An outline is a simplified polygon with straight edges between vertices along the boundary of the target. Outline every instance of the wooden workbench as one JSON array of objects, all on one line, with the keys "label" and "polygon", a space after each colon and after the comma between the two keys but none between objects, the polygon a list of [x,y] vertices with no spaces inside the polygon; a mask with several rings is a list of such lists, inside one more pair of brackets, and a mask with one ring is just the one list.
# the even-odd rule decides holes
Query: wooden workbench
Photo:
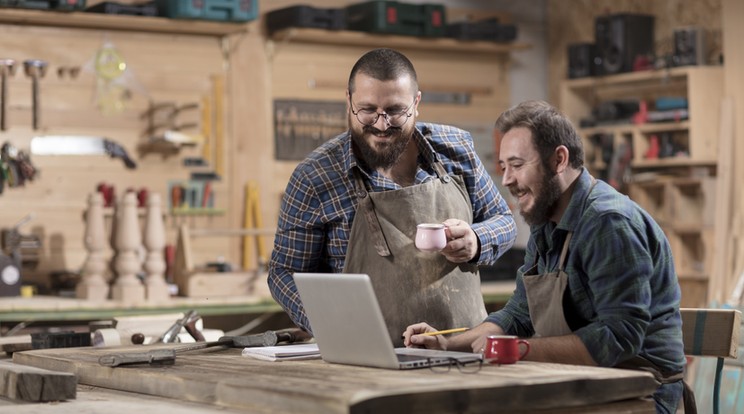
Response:
[{"label": "wooden workbench", "polygon": [[[185,312],[194,308],[201,316],[213,316],[245,314],[255,314],[271,312],[283,312],[281,307],[271,298],[243,296],[204,298],[173,297],[166,301],[154,303],[124,304],[113,300],[99,301],[47,296],[35,296],[30,298],[10,297],[0,299],[0,324],[28,321],[83,321],[107,319],[122,316],[147,315]],[[490,306],[501,307],[511,295],[515,286],[515,281],[489,282],[481,284],[485,303]]]},{"label": "wooden workbench", "polygon": [[[98,358],[112,349],[75,348],[28,351],[14,354],[13,362],[58,371],[76,373],[79,383],[129,392],[170,398],[184,402],[209,404],[215,408],[241,409],[245,412],[276,413],[365,413],[534,412],[572,413],[577,412],[624,412],[629,413],[654,412],[654,402],[641,398],[651,394],[656,387],[653,377],[646,372],[529,362],[503,366],[486,366],[477,374],[465,374],[454,370],[447,373],[437,373],[426,369],[399,371],[331,364],[319,360],[282,362],[266,362],[240,356],[240,349],[215,349],[178,354],[175,365],[155,366],[144,365],[113,368],[98,365]],[[75,407],[76,401],[64,402],[65,407]],[[143,350],[138,346],[115,350]]]},{"label": "wooden workbench", "polygon": [[209,298],[195,298],[175,297],[165,301],[153,303],[144,302],[135,304],[124,304],[113,300],[97,301],[47,296],[36,296],[31,298],[13,297],[0,299],[0,323],[27,321],[78,321],[106,319],[121,316],[147,315],[184,312],[193,309],[203,316],[238,314],[246,314],[282,311],[280,306],[270,298],[261,298],[244,296]]}]

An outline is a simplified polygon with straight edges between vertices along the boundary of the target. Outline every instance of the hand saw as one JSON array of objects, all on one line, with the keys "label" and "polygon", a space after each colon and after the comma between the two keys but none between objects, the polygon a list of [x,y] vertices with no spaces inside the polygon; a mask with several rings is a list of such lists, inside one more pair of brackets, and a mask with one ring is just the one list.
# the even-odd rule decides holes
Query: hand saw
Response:
[{"label": "hand saw", "polygon": [[41,136],[33,137],[31,141],[31,153],[37,155],[107,155],[113,158],[121,158],[127,168],[132,169],[136,168],[136,164],[130,157],[125,149],[117,143],[105,137],[65,135],[57,136]]}]

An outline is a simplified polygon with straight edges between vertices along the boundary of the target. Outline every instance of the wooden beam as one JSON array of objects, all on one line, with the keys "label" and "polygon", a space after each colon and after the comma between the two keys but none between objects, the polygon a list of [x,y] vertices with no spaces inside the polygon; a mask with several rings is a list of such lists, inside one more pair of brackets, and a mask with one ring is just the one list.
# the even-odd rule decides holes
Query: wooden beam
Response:
[{"label": "wooden beam", "polygon": [[75,399],[76,395],[77,379],[76,375],[70,373],[56,372],[38,368],[15,364],[9,361],[0,361],[0,395],[9,399],[33,402],[43,402]]},{"label": "wooden beam", "polygon": [[737,358],[739,339],[741,327],[741,311],[734,309],[712,309],[680,308],[683,325],[683,335],[684,351],[686,355],[720,357]]},{"label": "wooden beam", "polygon": [[717,181],[714,226],[715,232],[713,266],[708,288],[708,302],[722,303],[726,292],[725,288],[729,273],[733,272],[730,259],[731,253],[728,243],[731,230],[733,206],[734,142],[734,110],[732,98],[726,97],[721,104],[719,147],[717,173]]}]

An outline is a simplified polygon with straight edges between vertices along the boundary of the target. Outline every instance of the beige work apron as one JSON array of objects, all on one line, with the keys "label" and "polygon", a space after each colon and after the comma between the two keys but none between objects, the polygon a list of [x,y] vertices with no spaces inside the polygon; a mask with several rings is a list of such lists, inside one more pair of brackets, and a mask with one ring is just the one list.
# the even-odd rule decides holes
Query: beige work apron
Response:
[{"label": "beige work apron", "polygon": [[523,275],[523,280],[531,320],[537,337],[546,337],[566,335],[572,332],[566,320],[563,305],[563,297],[567,284],[568,276],[564,269],[569,243],[573,233],[569,232],[563,245],[559,261],[559,266],[557,271],[540,274],[531,273],[537,268],[537,263]]},{"label": "beige work apron", "polygon": [[[574,232],[568,232],[562,248],[557,271],[540,274],[532,273],[537,267],[537,258],[533,267],[524,274],[523,281],[528,303],[530,316],[535,332],[535,337],[546,337],[567,335],[572,333],[564,314],[563,299],[567,285],[568,275],[564,270],[569,244]],[[652,362],[640,356],[636,356],[615,366],[621,368],[647,371],[652,373],[659,384],[667,384],[683,380],[684,373],[673,373],[663,372]],[[683,402],[685,409],[685,413],[697,414],[694,395],[688,384],[683,381]],[[594,178],[589,192],[590,194],[596,184]]]},{"label": "beige work apron", "polygon": [[[523,282],[528,303],[529,311],[536,337],[546,337],[567,335],[573,333],[566,320],[563,305],[563,297],[567,286],[568,276],[564,269],[570,242],[573,232],[568,232],[562,248],[557,271],[540,274],[536,274],[539,253],[537,251],[533,266],[523,274]],[[592,184],[587,193],[584,203],[598,182],[592,177]]]},{"label": "beige work apron", "polygon": [[344,273],[364,273],[369,274],[390,335],[396,347],[402,345],[401,335],[408,325],[423,321],[439,329],[476,326],[486,318],[477,265],[467,263],[454,264],[437,252],[420,252],[414,245],[417,223],[440,223],[449,218],[457,218],[472,224],[473,218],[472,208],[462,177],[448,175],[439,161],[435,161],[431,164],[438,177],[420,184],[396,190],[380,192],[368,192],[360,171],[354,169],[355,187],[358,204],[356,217],[352,225],[344,268]]}]

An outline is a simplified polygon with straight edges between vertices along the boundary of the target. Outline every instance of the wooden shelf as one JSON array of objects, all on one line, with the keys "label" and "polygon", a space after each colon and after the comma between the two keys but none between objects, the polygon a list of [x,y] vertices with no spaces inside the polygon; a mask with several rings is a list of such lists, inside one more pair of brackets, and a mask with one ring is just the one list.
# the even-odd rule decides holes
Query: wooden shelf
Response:
[{"label": "wooden shelf", "polygon": [[500,43],[484,41],[464,41],[448,38],[431,38],[370,33],[353,31],[334,31],[322,29],[304,28],[291,28],[276,32],[270,38],[276,42],[291,42],[336,45],[376,47],[383,45],[387,47],[405,49],[432,50],[469,53],[483,53],[504,54],[519,50],[529,49],[530,45],[522,43]]},{"label": "wooden shelf", "polygon": [[680,167],[710,166],[715,166],[718,162],[715,160],[695,160],[685,157],[669,157],[671,158],[666,158],[650,160],[636,161],[631,161],[631,168],[657,168]]},{"label": "wooden shelf", "polygon": [[689,271],[687,272],[678,272],[677,276],[679,280],[691,281],[706,282],[708,281],[708,276],[703,273]]},{"label": "wooden shelf", "polygon": [[683,121],[679,122],[674,122],[652,123],[640,124],[635,127],[642,133],[646,134],[658,132],[663,132],[684,131],[689,129],[690,125],[689,121]]},{"label": "wooden shelf", "polygon": [[690,125],[688,121],[684,121],[680,122],[649,123],[641,124],[633,124],[611,125],[582,128],[578,131],[586,136],[600,133],[621,134],[632,134],[637,131],[644,134],[648,134],[658,132],[663,132],[684,131],[689,129]]},{"label": "wooden shelf", "polygon": [[682,235],[697,235],[703,232],[705,228],[702,224],[698,223],[665,223],[665,227],[670,229],[676,233]]},{"label": "wooden shelf", "polygon": [[36,26],[47,26],[89,29],[114,30],[171,34],[202,35],[219,37],[247,31],[247,23],[229,23],[198,20],[177,20],[160,17],[114,15],[98,13],[76,12],[65,12],[41,10],[28,10],[0,9],[0,24],[10,24]]},{"label": "wooden shelf", "polygon": [[211,216],[224,215],[225,211],[221,209],[209,208],[176,208],[174,209],[170,209],[169,212],[172,216]]},{"label": "wooden shelf", "polygon": [[658,80],[662,81],[673,78],[685,78],[689,72],[702,67],[676,67],[667,69],[643,71],[604,76],[569,79],[565,81],[567,86],[572,89],[593,88],[599,86],[616,86],[622,84],[630,84]]}]

